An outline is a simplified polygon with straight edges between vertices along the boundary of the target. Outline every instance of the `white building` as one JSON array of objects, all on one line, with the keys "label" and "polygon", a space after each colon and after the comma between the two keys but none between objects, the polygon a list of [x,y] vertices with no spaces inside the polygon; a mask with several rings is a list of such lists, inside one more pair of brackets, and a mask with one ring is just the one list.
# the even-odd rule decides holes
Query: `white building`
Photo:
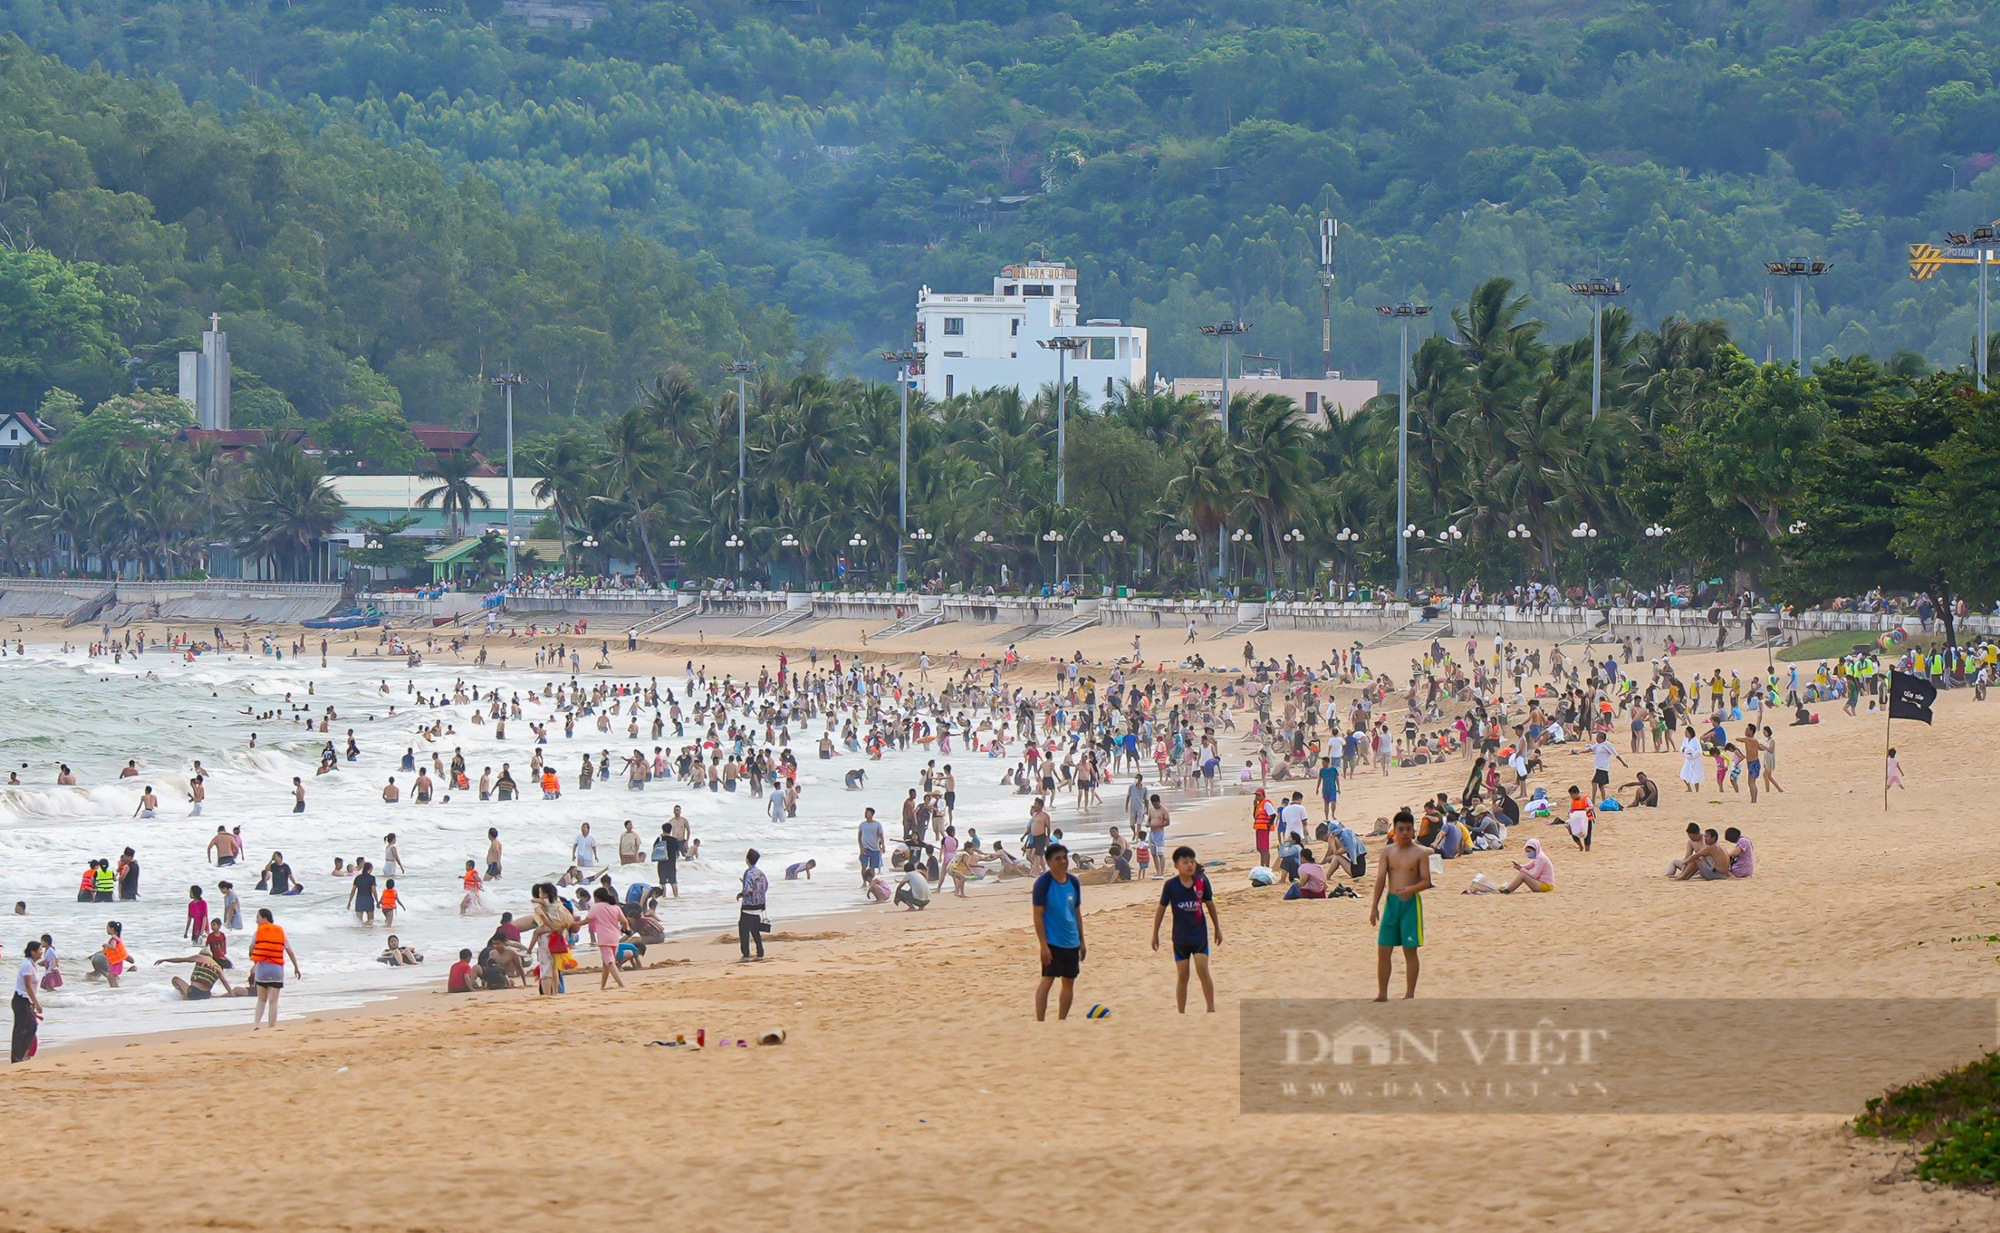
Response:
[{"label": "white building", "polygon": [[[1377,382],[1339,377],[1285,378],[1274,369],[1245,369],[1230,381],[1231,403],[1243,398],[1253,399],[1266,394],[1291,398],[1303,422],[1324,428],[1334,415],[1347,420],[1358,414],[1364,404],[1379,394]],[[1171,387],[1175,397],[1196,395],[1214,412],[1220,409],[1222,380],[1219,376],[1174,377]]]},{"label": "white building", "polygon": [[226,332],[220,330],[220,315],[211,313],[211,329],[203,333],[201,350],[179,352],[179,397],[195,411],[198,427],[208,430],[229,430],[231,426],[231,392],[232,372]]},{"label": "white building", "polygon": [[1098,403],[1124,383],[1143,383],[1147,370],[1147,330],[1114,320],[1093,319],[1078,323],[1077,271],[1061,264],[1027,264],[1004,267],[990,294],[938,294],[925,285],[919,293],[916,349],[925,358],[913,378],[916,389],[935,400],[995,387],[1013,387],[1028,396],[1058,379],[1058,352],[1040,344],[1063,335],[1083,344],[1069,353],[1064,370],[1080,398]]}]

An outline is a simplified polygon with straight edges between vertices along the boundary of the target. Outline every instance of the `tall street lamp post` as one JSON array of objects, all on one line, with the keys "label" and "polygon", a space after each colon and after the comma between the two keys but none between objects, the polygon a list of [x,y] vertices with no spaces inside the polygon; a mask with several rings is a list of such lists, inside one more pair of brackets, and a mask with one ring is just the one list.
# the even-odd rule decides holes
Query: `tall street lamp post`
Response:
[{"label": "tall street lamp post", "polygon": [[[1232,338],[1249,333],[1250,325],[1240,320],[1228,320],[1198,327],[1203,335],[1222,339],[1224,348],[1219,409],[1219,423],[1223,437],[1227,442],[1230,426],[1230,367]],[[1217,574],[1218,580],[1223,579],[1228,554],[1226,530],[1219,526]]]},{"label": "tall street lamp post", "polygon": [[[746,361],[738,361],[725,365],[724,371],[735,375],[737,379],[738,441],[737,512],[737,532],[739,536],[747,524],[746,517],[746,377],[756,366]],[[739,549],[737,573],[740,580],[745,568],[744,554]]]},{"label": "tall street lamp post", "polygon": [[1787,260],[1764,263],[1767,273],[1773,276],[1792,280],[1794,294],[1793,317],[1793,341],[1794,361],[1801,375],[1805,374],[1803,343],[1803,305],[1806,282],[1830,272],[1833,267],[1831,263],[1815,259],[1792,258]]},{"label": "tall street lamp post", "polygon": [[510,584],[516,577],[516,538],[513,533],[515,518],[515,463],[513,409],[513,392],[515,388],[526,384],[526,378],[518,373],[506,372],[492,378],[492,383],[503,390],[505,413],[507,532],[506,579]]},{"label": "tall street lamp post", "polygon": [[1978,388],[1982,393],[1989,387],[1989,349],[1990,332],[1988,302],[1988,268],[1996,254],[1996,240],[2000,240],[1994,224],[1986,224],[1974,229],[1968,234],[1948,233],[1948,239],[1955,248],[1975,247],[1975,261],[1979,268],[1979,335],[1974,357]]},{"label": "tall street lamp post", "polygon": [[899,365],[897,380],[899,392],[899,489],[897,571],[897,584],[902,586],[906,580],[906,563],[902,541],[907,534],[908,428],[908,396],[913,365],[923,359],[923,353],[913,350],[899,350],[882,353],[882,360]]},{"label": "tall street lamp post", "polygon": [[[1397,525],[1399,529],[1407,525],[1408,460],[1407,455],[1408,429],[1408,403],[1410,360],[1410,330],[1412,322],[1429,314],[1430,306],[1403,301],[1393,304],[1376,307],[1378,314],[1398,322],[1401,335],[1399,378],[1399,410],[1397,452]],[[1400,534],[1396,536],[1397,568],[1397,598],[1407,597],[1407,537]]]},{"label": "tall street lamp post", "polygon": [[1571,293],[1588,299],[1591,305],[1593,325],[1592,412],[1593,422],[1601,411],[1602,312],[1604,299],[1626,294],[1631,289],[1619,279],[1593,278],[1567,284]]},{"label": "tall street lamp post", "polygon": [[1056,474],[1055,504],[1059,510],[1064,506],[1066,494],[1066,398],[1068,386],[1066,374],[1066,356],[1088,345],[1086,339],[1068,336],[1057,336],[1039,341],[1039,346],[1056,352],[1058,359]]}]

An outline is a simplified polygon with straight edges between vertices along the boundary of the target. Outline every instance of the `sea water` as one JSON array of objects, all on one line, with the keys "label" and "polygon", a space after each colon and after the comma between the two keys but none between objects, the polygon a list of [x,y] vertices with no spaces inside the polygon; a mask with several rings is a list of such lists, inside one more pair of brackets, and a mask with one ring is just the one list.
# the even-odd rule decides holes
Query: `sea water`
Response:
[{"label": "sea water", "polygon": [[[233,881],[249,928],[259,907],[271,907],[299,957],[305,978],[288,977],[282,1008],[289,1015],[346,1007],[417,988],[440,989],[460,947],[480,948],[505,910],[524,918],[531,884],[559,877],[586,820],[619,890],[656,878],[654,863],[618,865],[617,838],[630,818],[647,854],[675,804],[689,817],[702,857],[679,862],[680,898],[662,901],[660,916],[670,933],[733,929],[745,849],[757,846],[772,886],[769,909],[781,929],[786,918],[862,905],[856,828],[864,806],[874,806],[892,840],[900,831],[900,802],[927,760],[954,764],[959,792],[956,827],[1016,846],[1027,804],[999,780],[1013,761],[913,747],[875,760],[842,750],[825,762],[815,752],[824,718],[792,727],[801,791],[796,817],[774,825],[763,798],[687,787],[668,777],[631,792],[618,768],[633,747],[675,749],[697,737],[650,739],[651,710],[642,711],[640,740],[628,739],[629,701],[606,734],[583,716],[569,739],[550,695],[555,683],[642,680],[439,662],[412,668],[397,660],[236,653],[185,658],[163,647],[115,664],[110,658],[33,648],[0,661],[0,780],[14,771],[25,786],[0,788],[0,942],[11,974],[29,937],[54,936],[65,984],[44,994],[44,1043],[250,1021],[249,1000],[181,1001],[170,984],[190,966],[153,963],[200,949],[183,938],[190,885],[202,886],[212,914],[222,911],[218,877]],[[334,860],[381,862],[384,835],[395,832],[405,873],[395,874],[400,900],[393,933],[426,956],[422,967],[392,969],[378,962],[389,928],[363,926],[345,906],[351,880],[330,875]],[[89,858],[116,859],[131,846],[142,868],[137,902],[77,903],[75,892]],[[414,773],[398,769],[407,747],[424,767],[461,749],[474,789],[425,806],[412,801]],[[497,742],[492,723],[471,724],[472,705],[416,707],[413,693],[450,696],[458,683],[522,700],[523,714]],[[491,914],[460,916],[464,862],[484,863],[489,826],[501,831],[505,878],[485,888]],[[110,919],[120,920],[132,959],[118,989],[84,979]],[[535,746],[529,720],[547,725],[543,754],[563,781],[560,799],[545,801],[527,773]],[[479,772],[510,762],[526,798],[506,803],[477,800]],[[259,869],[279,850],[305,891],[280,898],[255,890]],[[235,866],[218,870],[205,851],[218,826],[241,827],[245,850]],[[610,750],[613,779],[579,791],[576,773],[582,754]],[[250,930],[230,934],[231,984],[247,981]],[[192,817],[188,781],[196,758],[206,770],[204,813]],[[343,755],[337,773],[314,775],[327,740]],[[784,881],[786,865],[816,859],[813,881]],[[148,784],[162,802],[154,819],[133,816]],[[416,733],[438,719],[456,730],[433,744]],[[306,784],[307,812],[292,814],[292,777]],[[845,790],[844,773],[865,767],[865,789]],[[392,774],[404,794],[399,804],[380,799]],[[658,677],[659,688],[685,694],[684,677]],[[349,728],[362,751],[354,763],[343,756]],[[55,786],[62,763],[72,768],[78,786]],[[1102,819],[1070,823],[1057,823],[1103,835]],[[322,735],[315,722],[329,705],[337,716]],[[1110,784],[1102,791],[1113,808],[1122,789]],[[734,959],[734,947],[716,946],[717,960]],[[130,758],[139,775],[118,778]]]}]

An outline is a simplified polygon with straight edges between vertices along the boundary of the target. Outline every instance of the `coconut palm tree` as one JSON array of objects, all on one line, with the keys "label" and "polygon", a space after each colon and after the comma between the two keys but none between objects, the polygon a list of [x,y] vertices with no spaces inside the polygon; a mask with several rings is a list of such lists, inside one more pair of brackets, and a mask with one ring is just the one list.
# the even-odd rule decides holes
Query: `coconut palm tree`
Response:
[{"label": "coconut palm tree", "polygon": [[345,506],[318,465],[294,444],[278,442],[263,445],[250,455],[231,494],[223,525],[245,557],[270,559],[282,577],[297,579],[308,575],[312,550],[337,525]]},{"label": "coconut palm tree", "polygon": [[589,499],[616,507],[637,533],[650,571],[649,576],[656,584],[662,576],[648,530],[649,511],[671,472],[669,437],[647,402],[642,400],[605,424],[606,449],[603,470],[606,492]]},{"label": "coconut palm tree", "polygon": [[585,506],[603,456],[600,445],[579,429],[571,428],[559,434],[531,458],[543,475],[532,487],[535,498],[546,502],[554,515],[565,559],[569,557],[569,535],[571,528],[585,525]]},{"label": "coconut palm tree", "polygon": [[482,508],[491,508],[491,499],[471,481],[479,465],[468,451],[459,450],[434,459],[433,464],[425,473],[425,478],[437,478],[442,482],[418,495],[417,504],[422,508],[439,507],[448,519],[451,538],[455,541],[461,538],[462,519],[469,519],[475,504]]}]

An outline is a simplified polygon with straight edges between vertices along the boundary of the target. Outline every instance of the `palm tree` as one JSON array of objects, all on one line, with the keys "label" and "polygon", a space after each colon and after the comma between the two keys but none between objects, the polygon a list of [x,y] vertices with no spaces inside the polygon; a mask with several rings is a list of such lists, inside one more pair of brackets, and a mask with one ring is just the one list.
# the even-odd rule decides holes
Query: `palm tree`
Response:
[{"label": "palm tree", "polygon": [[568,536],[571,528],[584,525],[584,512],[596,470],[601,462],[601,448],[580,430],[571,428],[556,436],[534,460],[543,475],[531,489],[535,497],[547,503],[554,514],[565,560],[569,557]]},{"label": "palm tree", "polygon": [[296,579],[308,573],[312,550],[337,525],[345,506],[318,464],[292,443],[272,442],[259,447],[250,457],[231,496],[223,526],[246,557],[270,559],[281,575]]},{"label": "palm tree", "polygon": [[669,448],[667,435],[643,401],[606,423],[606,454],[604,471],[608,493],[590,499],[621,506],[637,532],[650,570],[649,576],[657,585],[661,575],[647,525],[649,509],[669,475]]},{"label": "palm tree", "polygon": [[1311,452],[1309,444],[1310,431],[1300,422],[1295,404],[1287,397],[1265,394],[1246,401],[1231,427],[1239,433],[1231,443],[1234,486],[1249,502],[1257,517],[1265,564],[1266,586],[1274,582],[1273,568],[1280,538],[1310,505]]},{"label": "palm tree", "polygon": [[443,482],[419,494],[417,505],[422,508],[440,507],[448,519],[451,537],[455,541],[461,537],[461,519],[469,519],[475,503],[481,508],[491,508],[491,499],[471,479],[478,466],[469,452],[461,450],[434,459],[431,468],[425,472],[425,478],[437,478]]}]

